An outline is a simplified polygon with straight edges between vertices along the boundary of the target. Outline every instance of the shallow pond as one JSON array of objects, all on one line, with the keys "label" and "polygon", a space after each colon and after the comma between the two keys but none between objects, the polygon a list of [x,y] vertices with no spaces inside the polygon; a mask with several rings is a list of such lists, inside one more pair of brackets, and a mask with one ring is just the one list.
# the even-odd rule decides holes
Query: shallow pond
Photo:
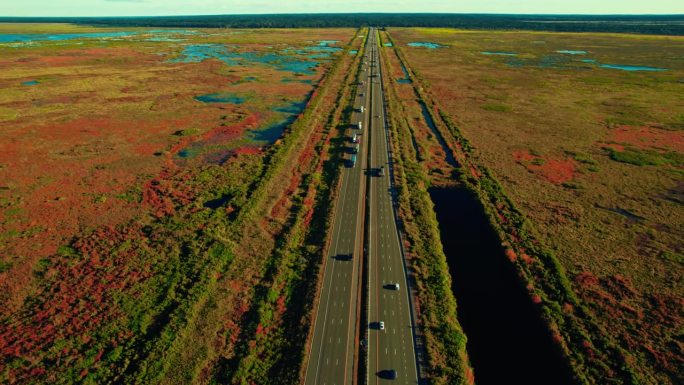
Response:
[{"label": "shallow pond", "polygon": [[[589,59],[573,60],[565,55],[545,55],[541,56],[536,59],[518,59],[516,53],[508,52],[480,52],[486,55],[495,55],[510,56],[506,64],[511,67],[525,67],[558,68],[587,69],[586,65],[583,67],[571,64],[580,62],[583,63],[594,64],[600,68],[635,72],[640,71],[657,72],[668,71],[668,69],[655,67],[633,65],[611,64],[604,64],[595,59]],[[575,52],[586,52],[584,51],[572,51]]]},{"label": "shallow pond", "polygon": [[334,40],[322,40],[324,41],[319,41],[317,45],[305,47],[300,49],[296,49],[290,48],[284,50],[283,53],[288,54],[304,55],[312,59],[329,58],[331,54],[343,50],[339,47],[330,46],[330,44],[334,44],[338,42]]},{"label": "shallow pond", "polygon": [[499,52],[493,51],[495,52],[489,51],[484,51],[480,53],[484,55],[492,55],[511,56],[515,56],[519,55],[517,53],[509,52]]},{"label": "shallow pond", "polygon": [[[276,68],[277,70],[310,75],[315,74],[314,69],[320,62],[310,59],[319,59],[330,56],[330,52],[316,54],[316,57],[307,59],[299,57],[294,54],[304,53],[304,50],[286,50],[282,52],[239,52],[229,50],[226,46],[219,44],[191,44],[184,47],[180,57],[169,60],[170,62],[179,63],[186,63],[201,62],[208,59],[217,59],[222,61],[229,66],[242,65],[248,66],[252,64],[263,64]],[[342,49],[335,47],[314,47],[317,48],[334,48],[336,51]]]},{"label": "shallow pond", "polygon": [[213,94],[208,94],[194,97],[195,100],[206,103],[218,103],[239,104],[243,104],[246,100],[246,98],[233,93],[211,93]]},{"label": "shallow pond", "polygon": [[295,121],[299,114],[303,112],[307,104],[306,100],[311,96],[309,94],[304,102],[291,102],[283,106],[275,107],[274,106],[273,111],[278,112],[281,119],[263,128],[252,130],[251,129],[248,135],[251,140],[259,144],[272,144],[282,136],[284,129]]},{"label": "shallow pond", "polygon": [[188,40],[186,39],[173,38],[165,37],[153,37],[155,38],[151,38],[145,39],[145,41],[154,42],[180,42]]},{"label": "shallow pond", "polygon": [[409,45],[407,46],[416,47],[422,47],[431,49],[444,48],[445,46],[436,43],[428,42],[412,42],[407,44]]},{"label": "shallow pond", "polygon": [[128,32],[113,32],[93,33],[71,34],[0,34],[0,42],[20,42],[43,41],[60,41],[78,39],[98,39],[120,37],[126,37],[139,34],[139,32],[130,31]]},{"label": "shallow pond", "polygon": [[339,40],[322,40],[318,41],[318,46],[324,47],[327,46],[334,44],[339,43]]},{"label": "shallow pond", "polygon": [[613,69],[627,71],[649,71],[653,72],[668,71],[668,69],[645,66],[624,65],[616,64],[600,64],[600,68]]},{"label": "shallow pond", "polygon": [[206,201],[203,205],[204,207],[213,209],[217,209],[223,206],[230,200],[231,196],[227,194],[212,200]]},{"label": "shallow pond", "polygon": [[303,111],[311,94],[308,94],[302,102],[287,102],[271,109],[276,113],[270,119],[258,128],[251,129],[246,132],[242,140],[236,140],[232,133],[224,134],[220,133],[210,136],[206,139],[201,139],[190,144],[177,153],[177,157],[185,160],[194,159],[198,159],[206,163],[211,163],[220,164],[230,158],[237,147],[247,144],[251,146],[262,146],[272,144],[282,136],[283,132]]},{"label": "shallow pond", "polygon": [[583,55],[587,54],[587,51],[579,50],[558,50],[555,52],[563,54],[576,55]]},{"label": "shallow pond", "polygon": [[311,79],[299,79],[287,78],[283,78],[282,80],[281,78],[281,82],[285,83],[300,82],[298,83],[309,84],[313,84],[313,80]]},{"label": "shallow pond", "polygon": [[0,34],[0,43],[26,42],[43,41],[62,41],[80,39],[104,39],[121,38],[142,35],[167,35],[166,37],[153,37],[146,40],[151,41],[170,41],[168,40],[150,40],[153,39],[171,39],[168,35],[179,35],[196,34],[196,31],[180,30],[150,30],[146,31],[131,31],[109,32],[87,33],[69,33],[47,34]]}]

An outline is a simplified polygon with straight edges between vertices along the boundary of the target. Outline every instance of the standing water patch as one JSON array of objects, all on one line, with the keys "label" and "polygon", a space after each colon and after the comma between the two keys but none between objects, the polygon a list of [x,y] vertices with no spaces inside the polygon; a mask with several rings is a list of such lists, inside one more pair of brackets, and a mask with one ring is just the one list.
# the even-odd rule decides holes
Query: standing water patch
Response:
[{"label": "standing water patch", "polygon": [[282,135],[284,130],[297,119],[297,118],[305,109],[307,102],[303,101],[304,102],[291,102],[284,106],[276,107],[273,110],[278,113],[281,119],[263,128],[250,131],[249,135],[251,140],[257,143],[262,143],[271,144],[278,140]]},{"label": "standing water patch", "polygon": [[440,132],[437,128],[434,121],[431,116],[427,107],[423,101],[420,101],[421,110],[425,122],[437,139],[440,145],[445,151],[445,159],[449,165],[456,168],[458,164],[455,159],[451,151],[447,151],[448,146],[447,146],[446,142]]},{"label": "standing water patch", "polygon": [[557,50],[556,52],[558,53],[572,55],[583,55],[587,54],[587,52],[582,50]]},{"label": "standing water patch", "polygon": [[[211,59],[217,59],[229,66],[251,66],[255,64],[263,64],[274,68],[277,70],[309,75],[315,74],[314,69],[320,62],[296,56],[297,51],[269,52],[237,52],[233,46],[230,50],[226,46],[219,44],[193,44],[185,46],[179,57],[170,60],[170,62],[177,63],[196,63]],[[340,50],[340,48],[334,47],[316,47],[315,51],[322,52],[316,55],[318,59],[322,57],[317,55],[330,55],[332,51],[326,50]]]},{"label": "standing water patch", "polygon": [[411,79],[410,78],[407,70],[403,62],[401,64],[401,68],[403,72],[404,76],[404,78],[400,79],[398,79],[398,83],[407,84],[407,83],[411,83]]},{"label": "standing water patch", "polygon": [[484,55],[491,55],[510,56],[516,56],[519,54],[512,52],[496,52],[488,51],[484,51],[480,53]]},{"label": "standing water patch", "polygon": [[[0,34],[0,43],[33,42],[43,42],[66,41],[80,39],[91,39],[102,40],[128,38],[140,36],[157,35],[163,35],[159,38],[170,38],[171,35],[183,35],[196,34],[196,31],[178,30],[150,30],[148,31],[130,31],[108,32],[86,33],[67,33],[45,34]],[[156,37],[150,37],[145,40],[153,39]],[[166,40],[156,40],[159,41],[168,41]]]},{"label": "standing water patch", "polygon": [[457,301],[459,321],[468,339],[467,349],[478,385],[524,384],[529,385],[573,385],[569,369],[558,348],[554,345],[547,327],[518,277],[515,268],[506,258],[498,237],[490,225],[482,206],[473,193],[464,188],[431,188],[429,192],[434,203],[440,230],[443,248],[446,255],[452,280],[452,289]]},{"label": "standing water patch", "polygon": [[206,208],[217,209],[225,205],[230,199],[230,195],[227,194],[212,200],[207,201],[202,205]]},{"label": "standing water patch", "polygon": [[214,93],[208,94],[194,97],[194,99],[201,102],[208,103],[219,103],[238,104],[242,104],[247,100],[243,97],[240,97],[233,93]]},{"label": "standing water patch", "polygon": [[436,43],[428,42],[412,42],[407,44],[409,45],[407,46],[416,47],[422,47],[430,49],[434,49],[446,47],[444,46]]},{"label": "standing water patch", "polygon": [[39,85],[38,84],[40,83],[36,80],[32,80],[30,81],[22,82],[22,85],[27,86]]},{"label": "standing water patch", "polygon": [[666,71],[669,69],[644,66],[623,65],[615,64],[601,64],[599,67],[609,69],[614,69],[626,71],[648,71],[655,72]]}]

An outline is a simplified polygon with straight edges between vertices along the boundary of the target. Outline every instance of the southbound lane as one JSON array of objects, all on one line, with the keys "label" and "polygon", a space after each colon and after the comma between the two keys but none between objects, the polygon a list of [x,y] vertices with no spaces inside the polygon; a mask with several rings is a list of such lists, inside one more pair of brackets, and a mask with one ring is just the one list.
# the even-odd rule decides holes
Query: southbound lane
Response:
[{"label": "southbound lane", "polygon": [[[363,171],[363,166],[366,162],[367,142],[364,137],[364,130],[350,127],[347,131],[347,153],[345,157],[346,164],[341,177],[341,185],[338,204],[335,210],[331,246],[325,262],[321,296],[317,306],[311,350],[308,358],[305,383],[309,385],[351,385],[356,371],[355,352],[357,346],[355,341],[357,319],[358,291],[360,283],[360,261],[362,256],[363,216],[365,202],[364,198],[366,182]],[[364,84],[359,86],[352,116],[352,122],[362,122],[364,129],[368,127],[369,89],[368,69],[359,76]],[[360,137],[360,146],[355,166],[349,163],[352,148],[351,137],[355,133]],[[370,45],[367,45],[365,55],[369,54]],[[362,105],[365,113],[359,112]]]}]

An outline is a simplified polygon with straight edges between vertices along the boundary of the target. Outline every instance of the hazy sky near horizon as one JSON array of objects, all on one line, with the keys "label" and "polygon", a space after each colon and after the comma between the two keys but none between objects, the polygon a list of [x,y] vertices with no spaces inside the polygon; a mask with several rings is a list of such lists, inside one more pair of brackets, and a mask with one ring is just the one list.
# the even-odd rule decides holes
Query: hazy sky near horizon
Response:
[{"label": "hazy sky near horizon", "polygon": [[373,12],[426,12],[449,13],[510,13],[555,14],[684,14],[684,0],[573,0],[569,1],[553,0],[317,0],[310,1],[304,0],[135,0],[0,0],[0,16],[139,16],[276,13]]}]

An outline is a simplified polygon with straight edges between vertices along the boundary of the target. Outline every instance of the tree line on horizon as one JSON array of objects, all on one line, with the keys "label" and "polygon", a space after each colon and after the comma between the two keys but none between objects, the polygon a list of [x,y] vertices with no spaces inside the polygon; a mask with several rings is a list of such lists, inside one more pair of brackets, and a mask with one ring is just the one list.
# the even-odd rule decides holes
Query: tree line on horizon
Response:
[{"label": "tree line on horizon", "polygon": [[684,35],[684,15],[525,15],[479,14],[381,13],[348,13],[344,14],[282,14],[238,15],[176,16],[110,17],[0,17],[0,22],[22,22],[26,23],[47,22],[70,23],[103,26],[149,27],[204,28],[323,28],[372,26],[391,27],[442,27],[466,29],[497,30],[503,29],[566,32],[597,32],[630,33],[669,35]]}]

